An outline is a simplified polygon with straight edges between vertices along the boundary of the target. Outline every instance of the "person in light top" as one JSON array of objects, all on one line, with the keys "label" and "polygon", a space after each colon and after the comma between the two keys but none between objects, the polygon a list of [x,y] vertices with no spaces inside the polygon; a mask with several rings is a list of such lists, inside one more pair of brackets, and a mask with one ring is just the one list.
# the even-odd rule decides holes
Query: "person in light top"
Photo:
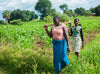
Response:
[{"label": "person in light top", "polygon": [[[61,74],[61,69],[65,67],[67,65],[69,65],[69,61],[66,53],[68,49],[69,51],[70,49],[70,47],[68,33],[68,28],[66,27],[65,23],[60,23],[60,19],[59,16],[55,16],[53,19],[54,24],[53,24],[50,33],[48,30],[48,26],[46,25],[43,26],[46,31],[48,35],[48,36],[52,38],[53,48],[53,64],[55,69],[57,73],[57,74]],[[70,21],[66,23],[66,24],[70,24],[71,22]]]}]

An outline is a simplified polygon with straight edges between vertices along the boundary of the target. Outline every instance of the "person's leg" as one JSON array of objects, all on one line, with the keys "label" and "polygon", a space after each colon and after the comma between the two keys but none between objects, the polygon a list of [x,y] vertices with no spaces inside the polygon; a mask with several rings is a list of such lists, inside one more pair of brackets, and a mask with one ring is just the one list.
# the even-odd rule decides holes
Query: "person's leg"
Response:
[{"label": "person's leg", "polygon": [[75,53],[77,57],[78,59],[79,57],[79,52],[75,52]]},{"label": "person's leg", "polygon": [[60,74],[61,72],[61,63],[59,62],[60,63],[54,62],[52,63],[54,63],[54,67],[57,74]]},{"label": "person's leg", "polygon": [[61,72],[59,73],[61,74]]},{"label": "person's leg", "polygon": [[61,68],[62,70],[65,66],[66,68],[66,62],[62,60],[61,63]]},{"label": "person's leg", "polygon": [[60,72],[57,72],[57,74],[61,74],[61,70]]}]

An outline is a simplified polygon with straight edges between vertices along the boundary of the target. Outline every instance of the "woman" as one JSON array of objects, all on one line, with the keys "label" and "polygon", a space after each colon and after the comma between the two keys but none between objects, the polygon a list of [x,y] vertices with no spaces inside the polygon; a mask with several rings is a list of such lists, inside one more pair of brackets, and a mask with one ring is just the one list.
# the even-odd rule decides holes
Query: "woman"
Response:
[{"label": "woman", "polygon": [[[57,74],[61,74],[61,69],[67,65],[69,65],[69,60],[68,60],[66,52],[67,52],[66,49],[69,50],[70,50],[70,46],[69,41],[68,33],[66,25],[63,23],[60,23],[60,18],[57,16],[56,15],[53,19],[54,24],[52,25],[51,32],[48,31],[47,26],[48,25],[45,25],[43,26],[47,33],[49,37],[52,37],[53,49],[53,61],[54,67],[57,73]],[[71,22],[70,21],[66,23],[66,24],[70,24]]]},{"label": "woman", "polygon": [[82,42],[82,50],[84,48],[84,44],[83,31],[81,25],[80,23],[79,25],[79,19],[78,18],[74,19],[74,23],[76,25],[72,27],[69,33],[70,36],[72,36],[72,49],[75,53],[78,59],[80,50],[81,44],[81,40]]}]

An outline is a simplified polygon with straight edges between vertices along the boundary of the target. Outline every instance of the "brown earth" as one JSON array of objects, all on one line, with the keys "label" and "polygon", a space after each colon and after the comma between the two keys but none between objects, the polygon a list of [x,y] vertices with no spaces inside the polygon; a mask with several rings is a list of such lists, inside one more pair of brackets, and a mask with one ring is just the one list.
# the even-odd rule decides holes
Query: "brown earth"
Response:
[{"label": "brown earth", "polygon": [[91,42],[97,35],[98,34],[100,33],[100,29],[99,27],[98,31],[90,31],[92,32],[87,31],[87,33],[84,38],[84,39],[85,43],[84,41],[85,45]]},{"label": "brown earth", "polygon": [[[96,36],[96,35],[100,33],[100,29],[97,31],[87,31],[87,33],[84,37],[84,45],[85,45],[91,42]],[[45,42],[44,44],[44,42],[40,42],[42,41],[36,36],[35,42],[36,40],[36,46],[39,48],[44,49]],[[49,45],[52,46],[52,45],[53,44]],[[70,42],[71,44],[71,41]],[[50,48],[49,47],[49,49],[50,49]],[[52,48],[51,47],[51,49],[52,49]]]}]

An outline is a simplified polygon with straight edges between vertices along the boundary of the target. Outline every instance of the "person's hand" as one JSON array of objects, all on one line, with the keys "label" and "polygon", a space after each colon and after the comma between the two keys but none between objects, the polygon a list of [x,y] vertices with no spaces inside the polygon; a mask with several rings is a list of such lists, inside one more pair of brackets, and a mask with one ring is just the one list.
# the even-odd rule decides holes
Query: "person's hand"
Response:
[{"label": "person's hand", "polygon": [[67,48],[68,53],[70,53],[71,48],[69,44],[69,46]]},{"label": "person's hand", "polygon": [[84,40],[82,43],[82,50],[84,47]]},{"label": "person's hand", "polygon": [[43,26],[45,30],[49,27],[46,25]]},{"label": "person's hand", "polygon": [[72,21],[68,21],[68,24],[72,23],[70,22]]},{"label": "person's hand", "polygon": [[69,47],[68,49],[67,47],[67,52],[70,53]]}]

